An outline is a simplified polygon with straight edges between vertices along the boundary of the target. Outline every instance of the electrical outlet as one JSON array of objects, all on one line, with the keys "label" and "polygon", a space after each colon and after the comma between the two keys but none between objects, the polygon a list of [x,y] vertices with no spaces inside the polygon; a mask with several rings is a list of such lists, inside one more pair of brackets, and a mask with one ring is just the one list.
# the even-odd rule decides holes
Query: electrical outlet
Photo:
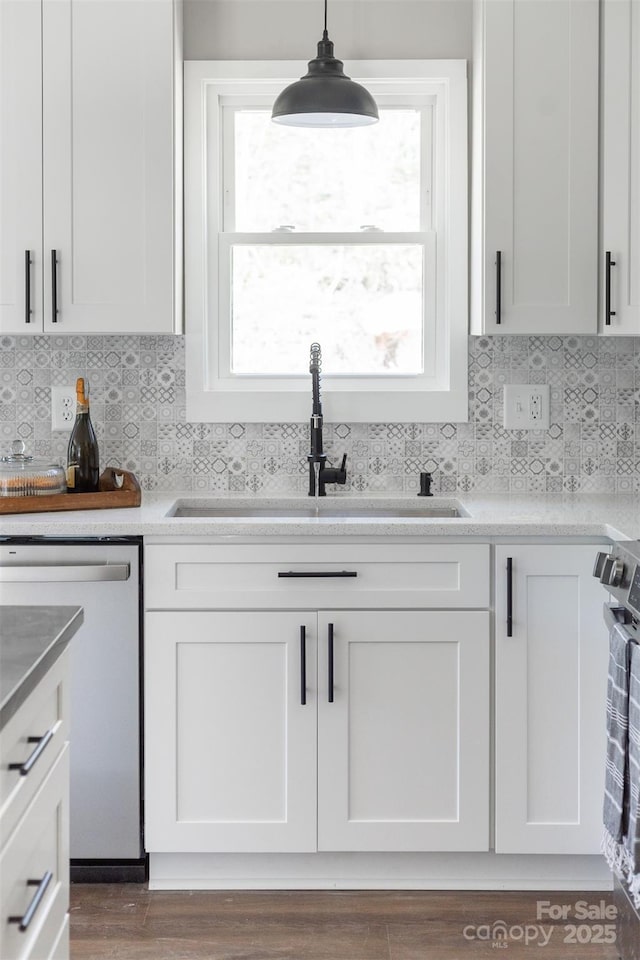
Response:
[{"label": "electrical outlet", "polygon": [[76,394],[75,385],[71,386],[51,386],[51,395],[52,431],[71,431],[75,421],[76,411]]},{"label": "electrical outlet", "polygon": [[504,427],[508,429],[531,429],[544,430],[549,428],[550,389],[548,384],[535,384],[531,385],[504,385]]}]

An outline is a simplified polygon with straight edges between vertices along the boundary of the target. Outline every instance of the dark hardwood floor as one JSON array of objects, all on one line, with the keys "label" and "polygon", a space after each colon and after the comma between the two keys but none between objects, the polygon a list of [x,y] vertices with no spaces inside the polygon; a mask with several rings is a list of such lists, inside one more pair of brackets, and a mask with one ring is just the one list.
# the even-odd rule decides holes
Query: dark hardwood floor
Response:
[{"label": "dark hardwood floor", "polygon": [[[616,945],[602,941],[615,937],[615,920],[577,917],[581,901],[598,914],[602,903],[612,909],[612,893],[418,892],[160,892],[136,885],[78,885],[71,887],[71,960],[328,960],[461,960],[488,957],[520,960],[617,960]],[[541,900],[553,905],[552,916],[538,916]],[[568,907],[565,920],[561,918],[561,905]]]}]

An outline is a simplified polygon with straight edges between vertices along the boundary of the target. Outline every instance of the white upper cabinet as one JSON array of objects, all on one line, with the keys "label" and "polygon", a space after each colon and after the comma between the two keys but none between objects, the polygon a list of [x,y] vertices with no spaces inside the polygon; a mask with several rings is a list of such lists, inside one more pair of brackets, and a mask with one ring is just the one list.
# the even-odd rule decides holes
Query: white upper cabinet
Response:
[{"label": "white upper cabinet", "polygon": [[[12,53],[3,59],[1,192],[3,213],[1,297],[3,332],[110,333],[173,333],[180,285],[176,281],[176,163],[174,149],[177,35],[174,0],[26,0],[3,5],[3,43]],[[26,274],[26,249],[32,250],[29,286]],[[30,324],[25,321],[27,288],[31,299]],[[17,53],[24,49],[29,57],[28,66]],[[30,7],[30,16],[12,9]],[[21,130],[16,140],[11,135],[15,126]]]},{"label": "white upper cabinet", "polygon": [[601,253],[602,293],[601,332],[610,335],[640,335],[640,0],[604,0],[602,22],[602,203],[602,248]]},{"label": "white upper cabinet", "polygon": [[555,0],[551,4],[535,0],[476,0],[474,11],[472,271],[471,333],[548,334],[595,333],[597,328],[598,123],[599,6],[597,0]]},{"label": "white upper cabinet", "polygon": [[0,5],[0,332],[41,332],[43,328],[42,298],[42,129],[41,0],[4,0]]}]

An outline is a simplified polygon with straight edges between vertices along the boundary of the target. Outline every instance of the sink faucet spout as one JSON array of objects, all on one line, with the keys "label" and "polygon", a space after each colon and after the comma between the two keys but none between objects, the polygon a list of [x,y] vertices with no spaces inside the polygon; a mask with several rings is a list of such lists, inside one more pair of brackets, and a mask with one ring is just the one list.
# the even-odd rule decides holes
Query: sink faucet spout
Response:
[{"label": "sink faucet spout", "polygon": [[310,348],[310,364],[309,369],[312,379],[312,413],[310,421],[310,452],[307,458],[309,465],[309,496],[326,496],[325,484],[329,483],[346,484],[346,454],[343,455],[342,463],[340,468],[333,468],[325,466],[327,458],[323,448],[323,420],[320,385],[320,376],[322,359],[320,344],[313,342]]}]

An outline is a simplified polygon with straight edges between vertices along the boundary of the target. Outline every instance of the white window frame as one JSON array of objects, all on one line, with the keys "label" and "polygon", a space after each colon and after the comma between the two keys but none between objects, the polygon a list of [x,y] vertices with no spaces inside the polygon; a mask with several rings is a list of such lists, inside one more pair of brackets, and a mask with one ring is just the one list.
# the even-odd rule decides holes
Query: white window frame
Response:
[{"label": "white window frame", "polygon": [[[227,268],[231,243],[250,242],[257,235],[224,233],[222,106],[230,102],[271,103],[281,89],[306,71],[306,63],[293,61],[235,62],[186,61],[185,66],[185,275],[187,420],[211,422],[301,422],[309,417],[310,378],[229,376],[228,363],[229,319],[229,286],[220,284],[221,271]],[[333,377],[323,374],[323,413],[332,422],[410,421],[468,421],[467,346],[468,319],[467,98],[466,61],[406,61],[349,61],[349,73],[381,99],[391,94],[395,103],[426,97],[433,99],[436,135],[435,175],[443,188],[437,190],[432,212],[433,230],[412,235],[426,247],[425,263],[435,263],[435,286],[425,274],[425,315],[435,315],[435,324],[424,324],[437,365],[420,376]],[[277,234],[278,242],[300,243],[313,238],[325,243],[348,242],[347,234],[296,234]],[[376,233],[374,238],[366,233],[353,234],[353,242],[405,242],[412,234]]]}]

